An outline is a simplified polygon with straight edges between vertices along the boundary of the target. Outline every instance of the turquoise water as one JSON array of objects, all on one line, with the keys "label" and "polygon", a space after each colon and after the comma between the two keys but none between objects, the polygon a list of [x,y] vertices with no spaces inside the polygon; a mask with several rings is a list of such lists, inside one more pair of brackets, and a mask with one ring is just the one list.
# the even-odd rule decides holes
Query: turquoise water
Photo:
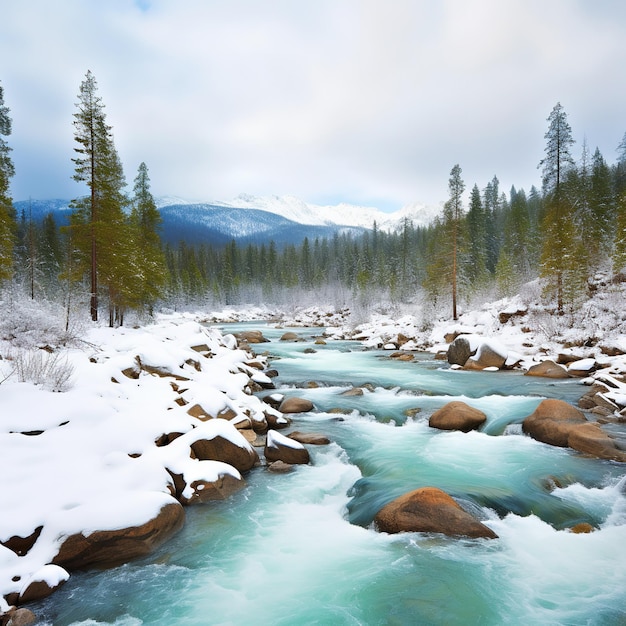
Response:
[{"label": "turquoise water", "polygon": [[[455,372],[425,353],[414,363],[391,362],[385,353],[361,350],[359,344],[329,341],[326,346],[311,345],[316,329],[297,330],[308,343],[279,343],[282,332],[256,324],[273,341],[257,348],[273,354],[281,393],[311,398],[317,410],[294,418],[294,429],[327,433],[334,443],[321,447],[309,446],[313,462],[287,475],[274,475],[258,467],[247,476],[248,487],[227,501],[188,509],[187,523],[182,532],[150,558],[107,571],[76,574],[52,597],[32,608],[49,624],[83,624],[350,625],[399,624],[573,624],[626,625],[626,468],[616,463],[589,459],[567,450],[546,446],[521,435],[520,422],[545,396],[575,401],[585,390],[575,381],[546,382],[512,373]],[[425,485],[443,488],[497,532],[499,540],[467,540],[417,533],[386,535],[372,529],[372,519],[381,506],[401,494]],[[431,411],[453,399],[462,399],[487,413],[488,421],[481,433],[438,432],[427,425]],[[590,534],[573,534],[565,529],[584,520],[598,529]],[[373,386],[360,397],[344,397],[340,393],[365,382]],[[323,386],[311,390],[300,385],[313,380]],[[406,409],[421,410],[409,419]]]}]

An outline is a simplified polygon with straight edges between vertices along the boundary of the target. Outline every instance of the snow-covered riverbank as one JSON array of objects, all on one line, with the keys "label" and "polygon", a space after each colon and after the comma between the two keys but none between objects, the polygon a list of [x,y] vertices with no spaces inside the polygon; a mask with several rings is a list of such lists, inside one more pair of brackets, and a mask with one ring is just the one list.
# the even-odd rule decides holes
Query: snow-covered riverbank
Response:
[{"label": "snow-covered riverbank", "polygon": [[[550,358],[568,363],[587,361],[589,383],[606,374],[621,385],[626,371],[626,329],[620,290],[590,301],[575,326],[572,318],[558,318],[518,297],[495,302],[461,316],[456,323],[445,319],[424,321],[423,314],[406,312],[399,316],[374,313],[366,323],[355,323],[349,310],[317,307],[282,313],[261,308],[230,309],[210,314],[161,314],[154,323],[138,328],[89,327],[70,347],[49,346],[39,337],[29,345],[3,338],[0,365],[0,447],[3,461],[0,473],[0,495],[3,513],[0,525],[0,614],[13,602],[32,598],[34,581],[54,588],[70,575],[62,565],[51,565],[68,537],[80,535],[87,539],[103,532],[142,527],[169,505],[180,506],[181,496],[192,501],[204,488],[225,494],[244,478],[238,468],[225,462],[199,459],[188,450],[197,440],[221,437],[253,457],[252,447],[239,429],[263,422],[270,413],[278,420],[281,415],[249,392],[254,382],[269,382],[263,371],[266,361],[238,348],[234,338],[207,327],[206,323],[267,319],[279,326],[323,326],[328,340],[335,338],[359,340],[368,346],[408,352],[422,350],[444,353],[451,338],[462,333],[491,343],[523,369]],[[167,532],[174,532],[181,522],[170,520]],[[613,393],[619,409],[621,400],[621,387]],[[205,421],[207,415],[226,418]],[[154,543],[167,538],[166,531]]]},{"label": "snow-covered riverbank", "polygon": [[[264,381],[264,360],[237,348],[234,338],[199,324],[194,316],[163,316],[155,323],[139,329],[94,327],[74,347],[52,352],[40,349],[5,350],[0,365],[3,382],[0,388],[0,448],[2,452],[0,542],[0,612],[9,609],[5,597],[22,602],[39,594],[32,582],[53,587],[69,578],[64,568],[56,565],[60,549],[71,536],[83,535],[89,543],[96,532],[135,528],[154,520],[167,505],[180,506],[174,497],[178,489],[188,501],[202,488],[227,489],[224,478],[234,482],[243,480],[239,469],[223,462],[191,458],[190,449],[197,441],[223,438],[254,458],[256,453],[236,427],[264,421],[272,409],[250,394],[248,387],[253,379]],[[146,543],[146,550],[167,538],[167,531]],[[203,413],[228,418],[205,421]],[[165,435],[170,445],[154,444]],[[174,530],[181,525],[177,520],[164,530]],[[130,543],[120,548],[132,554]],[[177,475],[185,484],[175,485]],[[191,407],[201,407],[200,415]]]}]

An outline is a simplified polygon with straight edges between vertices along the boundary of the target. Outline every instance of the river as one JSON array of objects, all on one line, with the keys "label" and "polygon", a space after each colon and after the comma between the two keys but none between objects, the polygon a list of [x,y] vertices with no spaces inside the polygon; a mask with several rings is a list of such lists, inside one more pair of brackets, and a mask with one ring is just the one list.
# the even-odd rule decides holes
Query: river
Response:
[{"label": "river", "polygon": [[[390,360],[388,352],[364,350],[358,343],[341,341],[313,344],[322,329],[295,329],[305,342],[279,342],[283,331],[260,324],[224,326],[225,333],[245,327],[262,330],[272,341],[257,348],[272,355],[271,367],[280,372],[275,381],[280,393],[310,398],[317,410],[294,417],[293,429],[327,434],[333,442],[326,446],[308,446],[313,463],[281,476],[256,467],[247,477],[247,487],[227,501],[189,508],[184,530],[150,557],[104,572],[76,573],[60,591],[32,608],[48,624],[136,626],[140,624],[229,625],[453,625],[457,624],[626,625],[626,484],[624,464],[591,459],[569,450],[547,446],[521,434],[521,421],[547,396],[575,403],[585,390],[577,380],[555,381],[526,377],[516,372],[467,372],[448,369],[447,364],[421,352],[411,364]],[[500,535],[496,540],[468,540],[421,533],[386,535],[372,529],[372,518],[383,505],[399,495],[423,486],[436,486],[448,492]],[[481,432],[443,432],[428,427],[428,414],[453,399],[463,400],[486,413],[488,420]],[[597,528],[590,534],[576,534],[566,530],[583,521]],[[341,396],[343,391],[368,383],[362,396]]]}]

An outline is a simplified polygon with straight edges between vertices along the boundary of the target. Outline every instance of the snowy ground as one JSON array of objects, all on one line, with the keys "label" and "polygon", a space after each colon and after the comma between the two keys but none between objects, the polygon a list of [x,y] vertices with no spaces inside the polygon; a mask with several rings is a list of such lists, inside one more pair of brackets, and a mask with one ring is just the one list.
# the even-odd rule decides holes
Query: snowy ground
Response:
[{"label": "snowy ground", "polygon": [[[33,576],[56,582],[68,576],[61,568],[47,568],[66,534],[118,528],[142,524],[171,499],[169,470],[204,479],[238,471],[222,463],[192,460],[183,446],[158,448],[154,440],[164,433],[216,428],[240,437],[234,427],[229,431],[224,420],[201,422],[187,413],[188,405],[199,403],[212,414],[231,408],[237,420],[261,419],[268,407],[245,391],[250,379],[263,375],[249,365],[253,356],[237,348],[234,339],[206,326],[202,323],[270,319],[282,326],[326,326],[328,337],[357,339],[372,347],[445,351],[450,334],[467,333],[496,343],[499,349],[518,356],[523,367],[564,352],[593,361],[599,369],[618,377],[626,373],[626,315],[623,285],[600,290],[576,316],[554,316],[539,305],[531,286],[524,296],[494,302],[462,314],[457,322],[446,319],[425,320],[420,310],[396,315],[372,313],[366,323],[356,323],[349,310],[319,307],[282,313],[262,307],[247,307],[210,313],[161,314],[154,323],[135,328],[86,327],[74,330],[72,338],[33,319],[33,310],[24,316],[13,310],[13,319],[0,327],[0,448],[2,459],[0,474],[0,542],[14,536],[27,537],[40,525],[44,528],[34,547],[22,557],[0,544],[0,613],[8,608],[1,596],[22,591]],[[142,363],[185,377],[184,406],[179,405],[171,379],[142,371],[138,378],[129,378],[123,371],[137,366],[137,356]],[[196,346],[206,344],[211,358],[200,357]]]},{"label": "snowy ground", "polygon": [[[33,548],[22,557],[0,544],[0,611],[8,609],[1,596],[24,590],[33,576],[54,583],[68,576],[61,568],[43,568],[53,559],[63,539],[71,533],[118,529],[140,525],[154,517],[165,503],[174,501],[169,491],[172,480],[168,470],[185,476],[188,483],[194,480],[215,480],[226,473],[239,477],[239,471],[223,463],[191,459],[184,435],[166,447],[155,447],[155,440],[162,434],[175,431],[196,437],[202,431],[208,439],[218,434],[242,446],[248,445],[233,424],[240,420],[264,420],[268,407],[244,389],[251,379],[265,376],[251,365],[251,355],[237,348],[234,338],[199,324],[193,316],[161,316],[156,323],[138,329],[94,327],[71,347],[53,351],[10,345],[18,342],[3,342],[0,364],[0,447],[3,467],[0,472],[0,542],[16,536],[29,537],[37,527],[44,527]],[[174,378],[142,371],[137,378],[129,378],[123,371],[137,366],[138,358],[144,366],[152,366],[186,379],[176,391],[172,384]],[[235,417],[203,422],[187,413],[188,408],[197,403],[214,416],[230,408]],[[208,348],[211,356],[202,355],[194,346]],[[176,400],[182,398],[188,403],[182,407]]]}]

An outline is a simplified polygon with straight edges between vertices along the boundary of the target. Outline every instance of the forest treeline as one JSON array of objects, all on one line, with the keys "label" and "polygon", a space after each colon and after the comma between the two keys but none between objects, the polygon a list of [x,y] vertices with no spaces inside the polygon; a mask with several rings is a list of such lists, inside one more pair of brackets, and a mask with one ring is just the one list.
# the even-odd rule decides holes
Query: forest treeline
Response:
[{"label": "forest treeline", "polygon": [[332,238],[305,238],[301,243],[279,246],[273,241],[243,245],[234,240],[223,246],[161,243],[160,217],[150,190],[148,167],[140,164],[131,194],[127,194],[125,177],[93,75],[88,71],[80,89],[74,121],[75,155],[75,180],[86,185],[85,195],[73,201],[69,224],[57,224],[52,213],[35,222],[25,211],[17,216],[10,194],[10,179],[15,174],[6,137],[11,134],[11,121],[0,84],[0,277],[4,289],[20,290],[34,299],[46,298],[61,301],[69,312],[77,306],[85,306],[94,321],[104,303],[110,325],[121,324],[126,310],[152,311],[157,304],[172,307],[198,306],[208,301],[224,304],[274,303],[297,299],[302,293],[323,294],[327,301],[335,297],[343,304],[347,298],[385,298],[392,302],[410,302],[423,293],[434,306],[449,306],[456,320],[458,302],[483,289],[497,289],[500,295],[513,295],[524,282],[541,277],[546,300],[558,314],[574,309],[586,296],[594,277],[601,271],[620,281],[626,265],[626,133],[617,149],[617,160],[610,165],[597,148],[592,152],[584,141],[579,160],[572,156],[574,141],[564,108],[558,103],[549,114],[544,159],[538,164],[542,177],[541,188],[502,190],[496,175],[481,188],[475,183],[467,195],[461,167],[455,164],[450,173],[449,194],[441,215],[428,227],[417,227],[407,218],[394,232],[381,231],[375,223],[362,235],[336,233]]}]

